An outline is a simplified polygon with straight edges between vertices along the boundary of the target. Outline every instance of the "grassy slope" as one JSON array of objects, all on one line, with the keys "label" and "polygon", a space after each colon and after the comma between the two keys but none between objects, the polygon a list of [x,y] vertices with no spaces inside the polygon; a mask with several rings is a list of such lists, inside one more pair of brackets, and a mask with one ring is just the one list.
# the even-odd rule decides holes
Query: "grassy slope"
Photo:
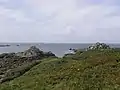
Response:
[{"label": "grassy slope", "polygon": [[9,82],[4,83],[1,85],[0,86],[0,90],[120,90],[120,63],[116,61],[119,58],[120,54],[119,52],[107,52],[109,51],[101,52],[95,51],[91,51],[89,52],[85,52],[82,54],[77,54],[73,57],[77,57],[74,59],[69,58],[59,59],[52,59],[46,60],[34,67],[30,70],[20,77],[13,80]]}]

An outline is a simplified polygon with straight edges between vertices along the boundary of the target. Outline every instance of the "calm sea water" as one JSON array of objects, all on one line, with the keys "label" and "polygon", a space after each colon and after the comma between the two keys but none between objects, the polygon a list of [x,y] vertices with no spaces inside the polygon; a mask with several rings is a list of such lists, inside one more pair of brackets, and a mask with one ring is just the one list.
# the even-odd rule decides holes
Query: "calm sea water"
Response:
[{"label": "calm sea water", "polygon": [[[20,52],[28,49],[29,47],[34,45],[35,46],[46,52],[49,51],[51,51],[58,56],[62,56],[67,52],[69,52],[67,51],[71,48],[79,49],[77,48],[82,49],[86,48],[90,45],[92,44],[38,44],[40,43],[34,44],[31,43],[27,44],[22,44],[24,43],[18,44],[21,46],[17,46],[17,44],[13,43],[15,44],[9,44],[12,46],[8,47],[0,47],[0,53],[4,53],[8,52],[6,53],[11,52]],[[108,44],[112,47],[115,47],[119,48],[120,46],[120,44]]]}]

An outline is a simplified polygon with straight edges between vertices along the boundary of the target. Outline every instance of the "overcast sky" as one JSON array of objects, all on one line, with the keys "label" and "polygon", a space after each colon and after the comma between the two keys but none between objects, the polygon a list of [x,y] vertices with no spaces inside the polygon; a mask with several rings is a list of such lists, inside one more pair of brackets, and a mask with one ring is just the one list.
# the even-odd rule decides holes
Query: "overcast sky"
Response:
[{"label": "overcast sky", "polygon": [[59,43],[61,42],[65,43],[69,42],[70,43],[95,42],[99,41],[102,42],[120,42],[120,0],[0,0],[0,42],[55,42]]}]

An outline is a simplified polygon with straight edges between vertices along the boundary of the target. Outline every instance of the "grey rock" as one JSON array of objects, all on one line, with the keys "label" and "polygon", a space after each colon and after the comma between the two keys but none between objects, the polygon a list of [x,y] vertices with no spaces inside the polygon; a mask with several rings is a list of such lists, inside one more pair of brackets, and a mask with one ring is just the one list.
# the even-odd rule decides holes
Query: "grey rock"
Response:
[{"label": "grey rock", "polygon": [[38,48],[34,46],[31,46],[29,49],[24,51],[25,52],[20,52],[16,53],[17,56],[24,57],[33,57],[40,56],[44,56],[44,55],[43,51],[42,51]]},{"label": "grey rock", "polygon": [[44,53],[45,57],[56,57],[55,53],[54,55],[51,51],[47,52]]},{"label": "grey rock", "polygon": [[87,50],[102,50],[107,49],[111,49],[110,46],[104,43],[100,43],[98,42],[88,47]]},{"label": "grey rock", "polygon": [[15,57],[15,53],[2,53],[4,54],[0,54],[0,58],[11,58]]}]

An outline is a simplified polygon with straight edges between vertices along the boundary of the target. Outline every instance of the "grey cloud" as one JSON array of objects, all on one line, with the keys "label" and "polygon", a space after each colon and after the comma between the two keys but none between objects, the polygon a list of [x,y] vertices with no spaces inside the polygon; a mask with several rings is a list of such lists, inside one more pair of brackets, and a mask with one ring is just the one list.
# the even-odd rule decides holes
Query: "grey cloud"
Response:
[{"label": "grey cloud", "polygon": [[[93,1],[92,4],[90,1],[89,3],[82,0],[79,0],[79,7],[77,0],[57,0],[59,1],[53,0],[52,1],[46,0],[26,0],[27,9],[32,11],[29,13],[27,12],[22,9],[19,9],[15,10],[3,7],[1,10],[0,15],[0,38],[4,38],[1,41],[9,42],[7,41],[16,42],[66,42],[92,42],[99,41],[114,42],[118,42],[120,37],[118,33],[120,32],[119,30],[120,26],[119,24],[120,22],[120,16],[119,7],[115,5],[111,5],[112,2],[116,2],[117,1],[110,0],[111,4],[107,1],[97,2]],[[113,15],[111,14],[116,13]],[[32,15],[27,15],[30,14]]]}]

